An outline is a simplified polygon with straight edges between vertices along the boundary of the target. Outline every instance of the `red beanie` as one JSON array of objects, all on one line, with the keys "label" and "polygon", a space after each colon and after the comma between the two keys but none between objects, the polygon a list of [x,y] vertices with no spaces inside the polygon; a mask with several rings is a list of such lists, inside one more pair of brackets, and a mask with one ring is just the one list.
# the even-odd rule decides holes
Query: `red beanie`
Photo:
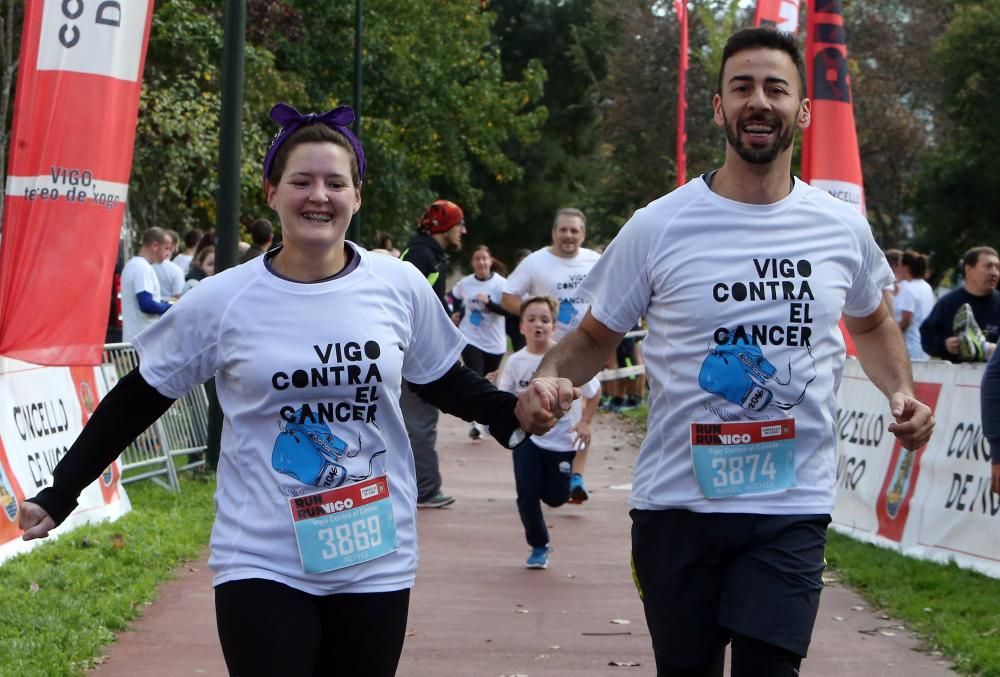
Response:
[{"label": "red beanie", "polygon": [[419,222],[419,228],[431,234],[444,233],[457,225],[464,223],[464,215],[462,209],[456,204],[447,200],[437,200],[427,207]]}]

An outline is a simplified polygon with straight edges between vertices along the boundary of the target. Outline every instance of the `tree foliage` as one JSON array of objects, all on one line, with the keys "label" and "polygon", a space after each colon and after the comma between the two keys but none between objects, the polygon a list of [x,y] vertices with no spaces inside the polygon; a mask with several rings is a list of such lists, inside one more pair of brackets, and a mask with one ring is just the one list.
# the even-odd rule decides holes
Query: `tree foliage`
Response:
[{"label": "tree foliage", "polygon": [[[363,193],[363,243],[380,230],[402,239],[428,201],[437,197],[453,199],[465,208],[472,242],[486,242],[508,260],[516,248],[543,246],[556,208],[575,205],[588,212],[590,242],[607,241],[636,209],[676,185],[675,151],[678,26],[671,0],[364,0],[362,136],[371,166]],[[883,246],[915,246],[933,254],[932,265],[940,273],[970,245],[997,244],[992,217],[1000,205],[984,184],[1000,169],[1000,153],[987,114],[998,79],[990,59],[1000,41],[1000,0],[842,0],[867,204],[874,232]],[[223,4],[215,0],[157,0],[144,75],[130,194],[130,209],[139,226],[214,227],[216,215]],[[266,117],[272,104],[283,100],[306,112],[353,103],[354,3],[301,0],[248,0],[241,178],[242,223],[267,213],[261,198],[260,163],[276,127]],[[722,162],[725,138],[712,122],[711,105],[723,43],[734,28],[750,23],[752,4],[741,0],[688,0],[691,51],[688,75],[687,148],[689,177],[714,168]],[[0,74],[12,78],[18,50],[21,2],[6,0],[0,12]]]},{"label": "tree foliage", "polygon": [[982,244],[997,246],[996,214],[1000,212],[1000,194],[989,188],[994,177],[1000,176],[1000,145],[991,116],[983,113],[992,109],[1000,80],[992,60],[996,45],[1000,45],[1000,0],[960,3],[945,33],[937,43],[933,53],[943,91],[942,110],[944,123],[933,139],[933,144],[922,161],[916,181],[915,196],[919,243],[931,253],[938,273],[943,273],[960,259],[965,249]]}]

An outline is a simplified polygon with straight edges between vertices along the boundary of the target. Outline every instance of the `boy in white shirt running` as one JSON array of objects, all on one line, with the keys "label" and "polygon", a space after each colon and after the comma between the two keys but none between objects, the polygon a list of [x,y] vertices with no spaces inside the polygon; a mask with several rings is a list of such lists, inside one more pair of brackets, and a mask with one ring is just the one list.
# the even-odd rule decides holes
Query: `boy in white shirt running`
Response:
[{"label": "boy in white shirt running", "polygon": [[[548,533],[541,507],[542,502],[554,508],[569,501],[572,463],[577,451],[588,449],[591,441],[591,423],[600,401],[600,384],[596,377],[581,386],[581,400],[574,401],[572,407],[546,435],[528,438],[513,450],[513,459],[518,509],[528,543],[532,549],[526,563],[528,569],[547,569],[550,549]],[[526,346],[509,357],[501,372],[497,386],[501,390],[519,394],[528,387],[543,356],[555,343],[552,339],[557,308],[555,300],[546,296],[533,296],[524,301],[520,308],[520,329],[526,340]]]}]

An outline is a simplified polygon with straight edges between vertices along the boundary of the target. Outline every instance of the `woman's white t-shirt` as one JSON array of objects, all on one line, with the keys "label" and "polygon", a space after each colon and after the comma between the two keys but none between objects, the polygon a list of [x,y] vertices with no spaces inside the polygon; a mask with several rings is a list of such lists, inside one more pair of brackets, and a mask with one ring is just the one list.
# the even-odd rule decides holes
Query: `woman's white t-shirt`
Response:
[{"label": "woman's white t-shirt", "polygon": [[[635,466],[631,505],[643,509],[683,508],[703,512],[749,512],[767,514],[827,514],[833,509],[836,463],[834,426],[837,404],[835,396],[845,360],[845,344],[837,323],[842,314],[863,317],[876,311],[893,276],[865,221],[853,207],[796,179],[788,197],[772,205],[752,205],[721,198],[699,177],[636,212],[596,263],[579,291],[590,300],[592,315],[611,330],[627,332],[644,316],[649,329],[642,350],[650,388],[648,430]],[[779,421],[794,417],[794,487],[771,493],[748,493],[726,498],[708,498],[699,487],[693,471],[692,424]]]},{"label": "woman's white t-shirt", "polygon": [[[596,397],[601,391],[600,383],[596,377],[581,386],[581,398],[574,401],[571,408],[555,425],[549,432],[541,436],[534,436],[530,439],[537,446],[547,450],[559,452],[570,452],[576,450],[576,436],[574,429],[581,418],[583,405],[582,400]],[[544,355],[529,352],[525,347],[509,356],[502,367],[497,384],[498,389],[518,395],[528,387]]]},{"label": "woman's white t-shirt", "polygon": [[502,354],[506,352],[507,344],[504,315],[490,311],[478,296],[483,293],[495,304],[500,305],[506,278],[496,273],[491,273],[487,279],[481,280],[474,275],[469,275],[461,279],[451,291],[454,297],[463,301],[465,308],[465,313],[459,325],[459,329],[466,338],[469,344],[487,353]]},{"label": "woman's white t-shirt", "polygon": [[904,333],[904,340],[911,360],[928,360],[929,356],[922,348],[920,333],[920,326],[930,313],[936,302],[933,290],[926,280],[920,279],[915,279],[907,282],[897,295],[895,299],[895,311],[898,315],[905,311],[912,312],[911,321]]},{"label": "woman's white t-shirt", "polygon": [[[206,279],[188,293],[163,318],[134,339],[143,378],[166,397],[177,398],[214,375],[224,417],[210,561],[215,584],[250,578],[274,580],[312,594],[389,591],[411,587],[417,562],[414,462],[399,406],[401,378],[423,384],[441,377],[458,360],[464,341],[426,281],[413,266],[392,257],[374,256],[350,243],[359,259],[357,268],[339,278],[313,283],[296,283],[270,273],[261,257]],[[323,490],[298,477],[330,477],[333,468],[318,447],[305,442],[311,436],[339,446],[337,462],[351,485],[362,477],[386,475],[399,549],[382,557],[327,573],[304,574],[291,517],[290,499]]]}]

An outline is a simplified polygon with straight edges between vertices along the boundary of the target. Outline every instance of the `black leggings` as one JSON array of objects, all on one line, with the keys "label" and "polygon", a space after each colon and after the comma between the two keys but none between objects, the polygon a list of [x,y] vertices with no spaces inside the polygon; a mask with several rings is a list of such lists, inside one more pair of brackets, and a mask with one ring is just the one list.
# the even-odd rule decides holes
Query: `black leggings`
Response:
[{"label": "black leggings", "polygon": [[463,349],[462,354],[462,360],[465,366],[472,370],[481,376],[483,376],[498,369],[503,358],[503,354],[498,354],[488,353],[468,343]]},{"label": "black leggings", "polygon": [[401,655],[407,622],[409,589],[382,593],[337,594],[326,596],[311,595],[277,582],[258,579],[225,582],[215,588],[216,616],[221,645],[230,675],[234,677],[353,677],[359,675],[375,677],[393,677]]}]

